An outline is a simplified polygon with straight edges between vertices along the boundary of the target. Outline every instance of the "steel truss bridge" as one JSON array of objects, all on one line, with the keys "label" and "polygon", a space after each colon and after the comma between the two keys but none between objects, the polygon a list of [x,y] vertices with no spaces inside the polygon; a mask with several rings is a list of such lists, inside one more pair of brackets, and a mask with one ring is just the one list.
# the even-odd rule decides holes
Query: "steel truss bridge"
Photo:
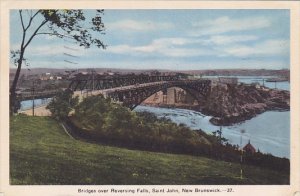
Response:
[{"label": "steel truss bridge", "polygon": [[177,87],[181,88],[193,96],[198,101],[202,100],[206,100],[210,92],[211,88],[211,80],[207,79],[192,80],[182,79],[177,75],[171,76],[170,75],[166,76],[157,75],[153,76],[147,75],[131,75],[109,76],[105,76],[89,74],[90,75],[79,75],[71,80],[69,87],[72,91],[98,91],[106,96],[111,98],[115,101],[120,102],[125,106],[131,109],[133,109],[140,104],[146,99],[155,93],[159,91],[164,90],[171,87]]},{"label": "steel truss bridge", "polygon": [[17,99],[20,101],[32,99],[40,99],[53,97],[60,91],[58,90],[47,90],[49,91],[35,92],[24,92],[17,94]]},{"label": "steel truss bridge", "polygon": [[175,81],[180,79],[181,78],[177,75],[148,75],[144,74],[136,75],[132,74],[124,75],[118,75],[108,76],[89,74],[86,75],[80,74],[71,80],[69,87],[72,91],[81,90],[96,90],[109,89],[123,86],[127,86],[139,84],[156,82],[161,81]]},{"label": "steel truss bridge", "polygon": [[107,96],[118,102],[122,102],[124,107],[125,106],[129,108],[133,109],[140,104],[149,97],[155,93],[159,91],[164,90],[171,87],[178,87],[183,89],[193,96],[198,101],[202,100],[206,100],[210,92],[210,86],[211,80],[196,80],[198,81],[191,80],[183,80],[181,81],[168,81],[156,83],[148,83],[144,85],[139,85],[131,88],[123,89],[117,89],[107,93]]}]

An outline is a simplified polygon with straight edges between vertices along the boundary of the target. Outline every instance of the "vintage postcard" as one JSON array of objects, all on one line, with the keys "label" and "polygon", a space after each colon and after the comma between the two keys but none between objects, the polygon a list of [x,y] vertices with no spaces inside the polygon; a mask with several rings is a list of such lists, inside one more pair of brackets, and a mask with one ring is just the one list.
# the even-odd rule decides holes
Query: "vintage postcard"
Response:
[{"label": "vintage postcard", "polygon": [[300,3],[291,1],[263,2],[236,1],[232,2],[218,1],[118,1],[113,3],[106,1],[33,1],[1,1],[1,94],[0,101],[1,140],[0,195],[8,196],[25,195],[210,195],[284,195],[291,196],[300,194],[299,167],[300,163],[299,148],[300,89],[299,36]]}]

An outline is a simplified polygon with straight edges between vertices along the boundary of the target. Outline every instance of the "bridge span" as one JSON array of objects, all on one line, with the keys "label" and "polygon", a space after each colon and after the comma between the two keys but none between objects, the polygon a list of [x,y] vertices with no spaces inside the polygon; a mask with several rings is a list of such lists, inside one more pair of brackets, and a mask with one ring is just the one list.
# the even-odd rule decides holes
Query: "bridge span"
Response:
[{"label": "bridge span", "polygon": [[177,81],[168,81],[149,84],[149,83],[142,85],[137,85],[131,88],[119,89],[107,92],[107,96],[118,102],[122,102],[124,106],[129,107],[127,108],[133,109],[140,104],[149,97],[158,91],[165,90],[172,87],[178,87],[183,89],[189,93],[197,100],[203,99],[206,100],[209,95],[211,88],[211,80],[181,80]]},{"label": "bridge span", "polygon": [[74,96],[79,96],[80,99],[92,95],[97,95],[101,94],[105,97],[109,97],[113,100],[121,103],[128,108],[133,109],[140,104],[149,97],[158,91],[165,90],[172,87],[177,87],[181,88],[189,93],[197,100],[206,100],[210,93],[212,81],[207,79],[203,79],[199,80],[189,80],[167,81],[162,81],[137,84],[126,86],[121,86],[113,88],[108,89],[96,90],[85,89],[85,90],[74,91]]},{"label": "bridge span", "polygon": [[182,78],[178,75],[153,75],[141,74],[137,75],[133,74],[121,75],[111,75],[113,76],[107,75],[101,75],[89,74],[85,75],[79,74],[76,77],[72,78],[69,85],[69,89],[73,91],[89,89],[96,90],[111,89],[124,86],[129,86],[139,84],[151,83],[167,81],[176,81],[181,79]]},{"label": "bridge span", "polygon": [[[164,91],[169,88],[174,87],[178,87],[184,90],[199,101],[204,101],[208,98],[213,86],[225,82],[214,79],[191,79],[181,78],[180,75],[147,75],[143,74],[137,75],[132,74],[126,75],[109,76],[93,75],[94,74],[82,75],[80,74],[70,80],[69,89],[73,91],[75,96],[79,96],[81,101],[83,97],[101,94],[105,97],[109,97],[113,100],[121,103],[128,108],[133,109],[140,104],[146,99],[158,91]],[[32,92],[23,93],[19,95],[19,100],[20,100],[54,97],[59,90],[52,90],[54,91],[37,92],[33,95]]]},{"label": "bridge span", "polygon": [[50,98],[55,96],[59,91],[60,90],[46,90],[48,91],[44,91],[38,92],[37,91],[25,92],[17,93],[17,99],[20,101],[28,100],[33,99],[37,99]]}]

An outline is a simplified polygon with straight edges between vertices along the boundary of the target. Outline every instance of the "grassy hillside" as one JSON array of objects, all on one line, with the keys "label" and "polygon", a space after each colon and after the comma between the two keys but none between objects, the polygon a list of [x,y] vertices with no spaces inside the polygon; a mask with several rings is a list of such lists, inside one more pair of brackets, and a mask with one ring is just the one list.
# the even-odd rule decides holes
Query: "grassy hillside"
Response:
[{"label": "grassy hillside", "polygon": [[66,134],[61,126],[55,121],[47,117],[31,117],[20,115],[12,118],[10,122],[10,180],[11,184],[106,184],[287,184],[289,181],[289,177],[278,172],[251,166],[245,166],[244,170],[245,176],[244,180],[239,179],[240,165],[206,158],[183,155],[167,154],[133,150],[88,143],[72,139]]}]

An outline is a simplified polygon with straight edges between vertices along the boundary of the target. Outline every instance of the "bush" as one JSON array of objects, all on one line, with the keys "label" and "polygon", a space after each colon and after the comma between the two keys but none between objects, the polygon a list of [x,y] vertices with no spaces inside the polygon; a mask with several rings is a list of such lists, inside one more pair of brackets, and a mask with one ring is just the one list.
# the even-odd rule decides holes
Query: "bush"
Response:
[{"label": "bush", "polygon": [[76,106],[75,113],[72,120],[76,125],[97,137],[102,141],[109,143],[113,143],[117,145],[121,145],[134,148],[144,149],[169,152],[193,152],[190,147],[195,147],[201,144],[209,146],[210,142],[204,135],[190,129],[183,125],[179,126],[167,119],[158,119],[155,115],[146,112],[138,113],[132,112],[127,108],[112,102],[108,99],[106,99],[102,96],[91,96],[84,99],[81,103]]},{"label": "bush", "polygon": [[51,116],[58,120],[61,120],[67,117],[72,109],[77,105],[79,101],[78,97],[72,97],[73,93],[72,91],[67,89],[68,90],[62,91],[61,91],[55,96],[47,106],[46,109],[49,109],[51,113]]}]

